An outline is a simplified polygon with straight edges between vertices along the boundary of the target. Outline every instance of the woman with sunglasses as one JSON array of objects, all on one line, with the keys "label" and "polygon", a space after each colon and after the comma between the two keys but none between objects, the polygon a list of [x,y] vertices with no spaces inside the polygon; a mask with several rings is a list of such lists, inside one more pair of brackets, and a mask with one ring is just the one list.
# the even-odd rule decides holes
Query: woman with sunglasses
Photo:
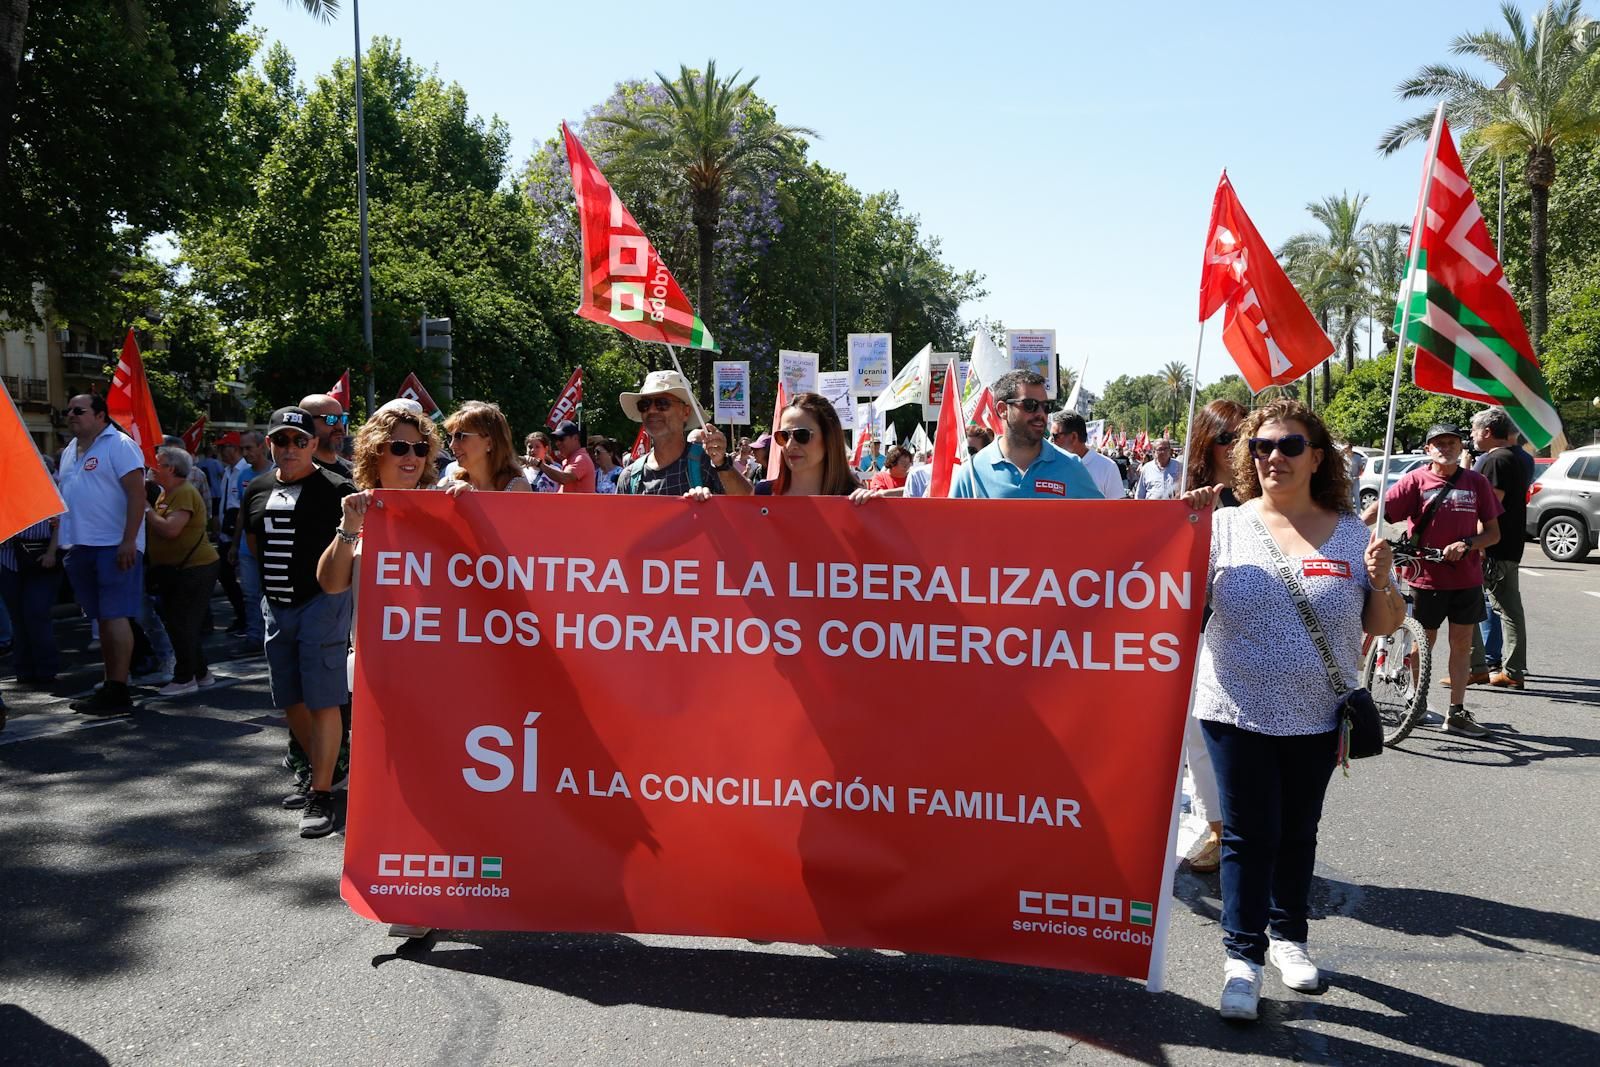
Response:
[{"label": "woman with sunglasses", "polygon": [[[1221,861],[1222,917],[1226,956],[1220,1012],[1227,1019],[1256,1019],[1264,964],[1272,961],[1291,990],[1318,989],[1321,975],[1307,953],[1309,894],[1324,795],[1338,756],[1338,710],[1342,701],[1329,676],[1336,668],[1346,688],[1356,688],[1363,631],[1387,634],[1399,625],[1406,609],[1393,584],[1391,547],[1370,533],[1350,508],[1345,466],[1321,419],[1298,402],[1280,399],[1247,416],[1232,451],[1233,489],[1241,506],[1215,510],[1206,595],[1212,610],[1197,670],[1194,708],[1217,774],[1223,825]],[[1337,662],[1327,667],[1279,567],[1280,559],[1302,591]],[[1221,482],[1184,495],[1191,507],[1211,507],[1225,487]]]},{"label": "woman with sunglasses", "polygon": [[441,480],[440,486],[452,495],[468,491],[492,491],[531,492],[531,487],[516,457],[509,424],[497,404],[469,400],[446,419],[444,427],[457,462],[457,469]]},{"label": "woman with sunglasses", "polygon": [[755,483],[754,494],[760,496],[864,496],[869,492],[862,488],[850,464],[843,431],[836,410],[827,398],[817,393],[798,393],[782,410],[772,436],[781,451],[782,461],[773,478]]},{"label": "woman with sunglasses", "polygon": [[[1232,447],[1239,438],[1239,428],[1249,411],[1235,401],[1220,398],[1212,401],[1196,412],[1188,443],[1188,469],[1186,491],[1218,485],[1216,507],[1237,507],[1239,502],[1233,490]],[[1186,859],[1193,873],[1214,874],[1220,867],[1222,822],[1215,773],[1196,718],[1187,719],[1184,743],[1185,755],[1195,787],[1195,814],[1208,822],[1208,831]]]}]

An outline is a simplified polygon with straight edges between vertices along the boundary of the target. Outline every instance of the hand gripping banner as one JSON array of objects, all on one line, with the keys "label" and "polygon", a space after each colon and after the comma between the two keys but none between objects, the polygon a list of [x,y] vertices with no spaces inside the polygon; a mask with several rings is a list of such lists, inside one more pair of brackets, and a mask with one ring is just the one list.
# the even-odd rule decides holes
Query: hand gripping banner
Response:
[{"label": "hand gripping banner", "polygon": [[660,499],[382,491],[366,522],[360,572],[351,790],[342,896],[361,916],[440,928],[688,934],[900,949],[1160,980],[1162,913],[1169,903],[1177,767],[1202,612],[1210,524],[1179,502],[930,501],[850,503],[831,498]]}]

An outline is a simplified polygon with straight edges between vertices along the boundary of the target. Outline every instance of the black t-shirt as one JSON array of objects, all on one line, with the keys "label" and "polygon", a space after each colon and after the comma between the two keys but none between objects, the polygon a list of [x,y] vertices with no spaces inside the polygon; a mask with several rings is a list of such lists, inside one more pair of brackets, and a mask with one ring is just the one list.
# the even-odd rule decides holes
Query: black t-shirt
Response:
[{"label": "black t-shirt", "polygon": [[273,602],[293,605],[307,602],[322,591],[316,577],[316,565],[342,520],[342,498],[356,491],[353,483],[330,470],[317,466],[309,475],[293,483],[280,483],[274,470],[252,479],[241,502],[246,532],[255,537],[255,557],[261,572],[263,593]]},{"label": "black t-shirt", "polygon": [[1499,518],[1500,541],[1483,551],[1487,558],[1505,561],[1520,561],[1525,547],[1526,531],[1527,493],[1530,483],[1526,465],[1518,455],[1519,450],[1508,447],[1498,447],[1478,458],[1475,470],[1486,478],[1494,488],[1502,492],[1504,512]]},{"label": "black t-shirt", "polygon": [[318,467],[332,472],[348,479],[352,477],[352,465],[342,457],[338,457],[331,463],[326,462],[314,455],[312,460]]}]

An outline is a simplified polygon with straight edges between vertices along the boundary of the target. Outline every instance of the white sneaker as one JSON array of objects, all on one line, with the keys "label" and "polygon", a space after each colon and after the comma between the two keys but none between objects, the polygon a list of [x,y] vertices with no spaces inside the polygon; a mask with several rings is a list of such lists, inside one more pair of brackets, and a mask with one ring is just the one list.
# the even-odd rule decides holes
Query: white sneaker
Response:
[{"label": "white sneaker", "polygon": [[130,684],[142,686],[163,686],[172,682],[176,663],[172,660],[166,660],[157,666],[155,670],[134,676],[130,680]]},{"label": "white sneaker", "polygon": [[213,673],[208,673],[200,678],[196,679],[196,684],[199,689],[206,689],[210,688],[216,684],[216,677]]},{"label": "white sneaker", "polygon": [[157,690],[156,696],[164,698],[173,698],[188,695],[196,692],[199,688],[196,682],[192,680],[187,682],[170,682]]},{"label": "white sneaker", "polygon": [[1320,972],[1307,953],[1305,943],[1270,938],[1267,956],[1268,961],[1278,969],[1284,985],[1297,991],[1314,992],[1320,987]]},{"label": "white sneaker", "polygon": [[1229,957],[1225,962],[1225,983],[1221,994],[1219,1010],[1222,1018],[1237,1020],[1257,1020],[1261,987],[1262,967],[1248,961]]}]

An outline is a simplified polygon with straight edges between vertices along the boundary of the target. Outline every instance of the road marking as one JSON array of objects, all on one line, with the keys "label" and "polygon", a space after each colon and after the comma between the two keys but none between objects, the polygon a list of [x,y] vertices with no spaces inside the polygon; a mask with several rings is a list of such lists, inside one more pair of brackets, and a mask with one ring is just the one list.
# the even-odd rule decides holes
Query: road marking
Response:
[{"label": "road marking", "polygon": [[1600,598],[1600,591],[1587,590],[1583,591],[1588,595]]},{"label": "road marking", "polygon": [[1542,572],[1526,568],[1519,568],[1519,572],[1522,574],[1541,578],[1546,575]]}]

